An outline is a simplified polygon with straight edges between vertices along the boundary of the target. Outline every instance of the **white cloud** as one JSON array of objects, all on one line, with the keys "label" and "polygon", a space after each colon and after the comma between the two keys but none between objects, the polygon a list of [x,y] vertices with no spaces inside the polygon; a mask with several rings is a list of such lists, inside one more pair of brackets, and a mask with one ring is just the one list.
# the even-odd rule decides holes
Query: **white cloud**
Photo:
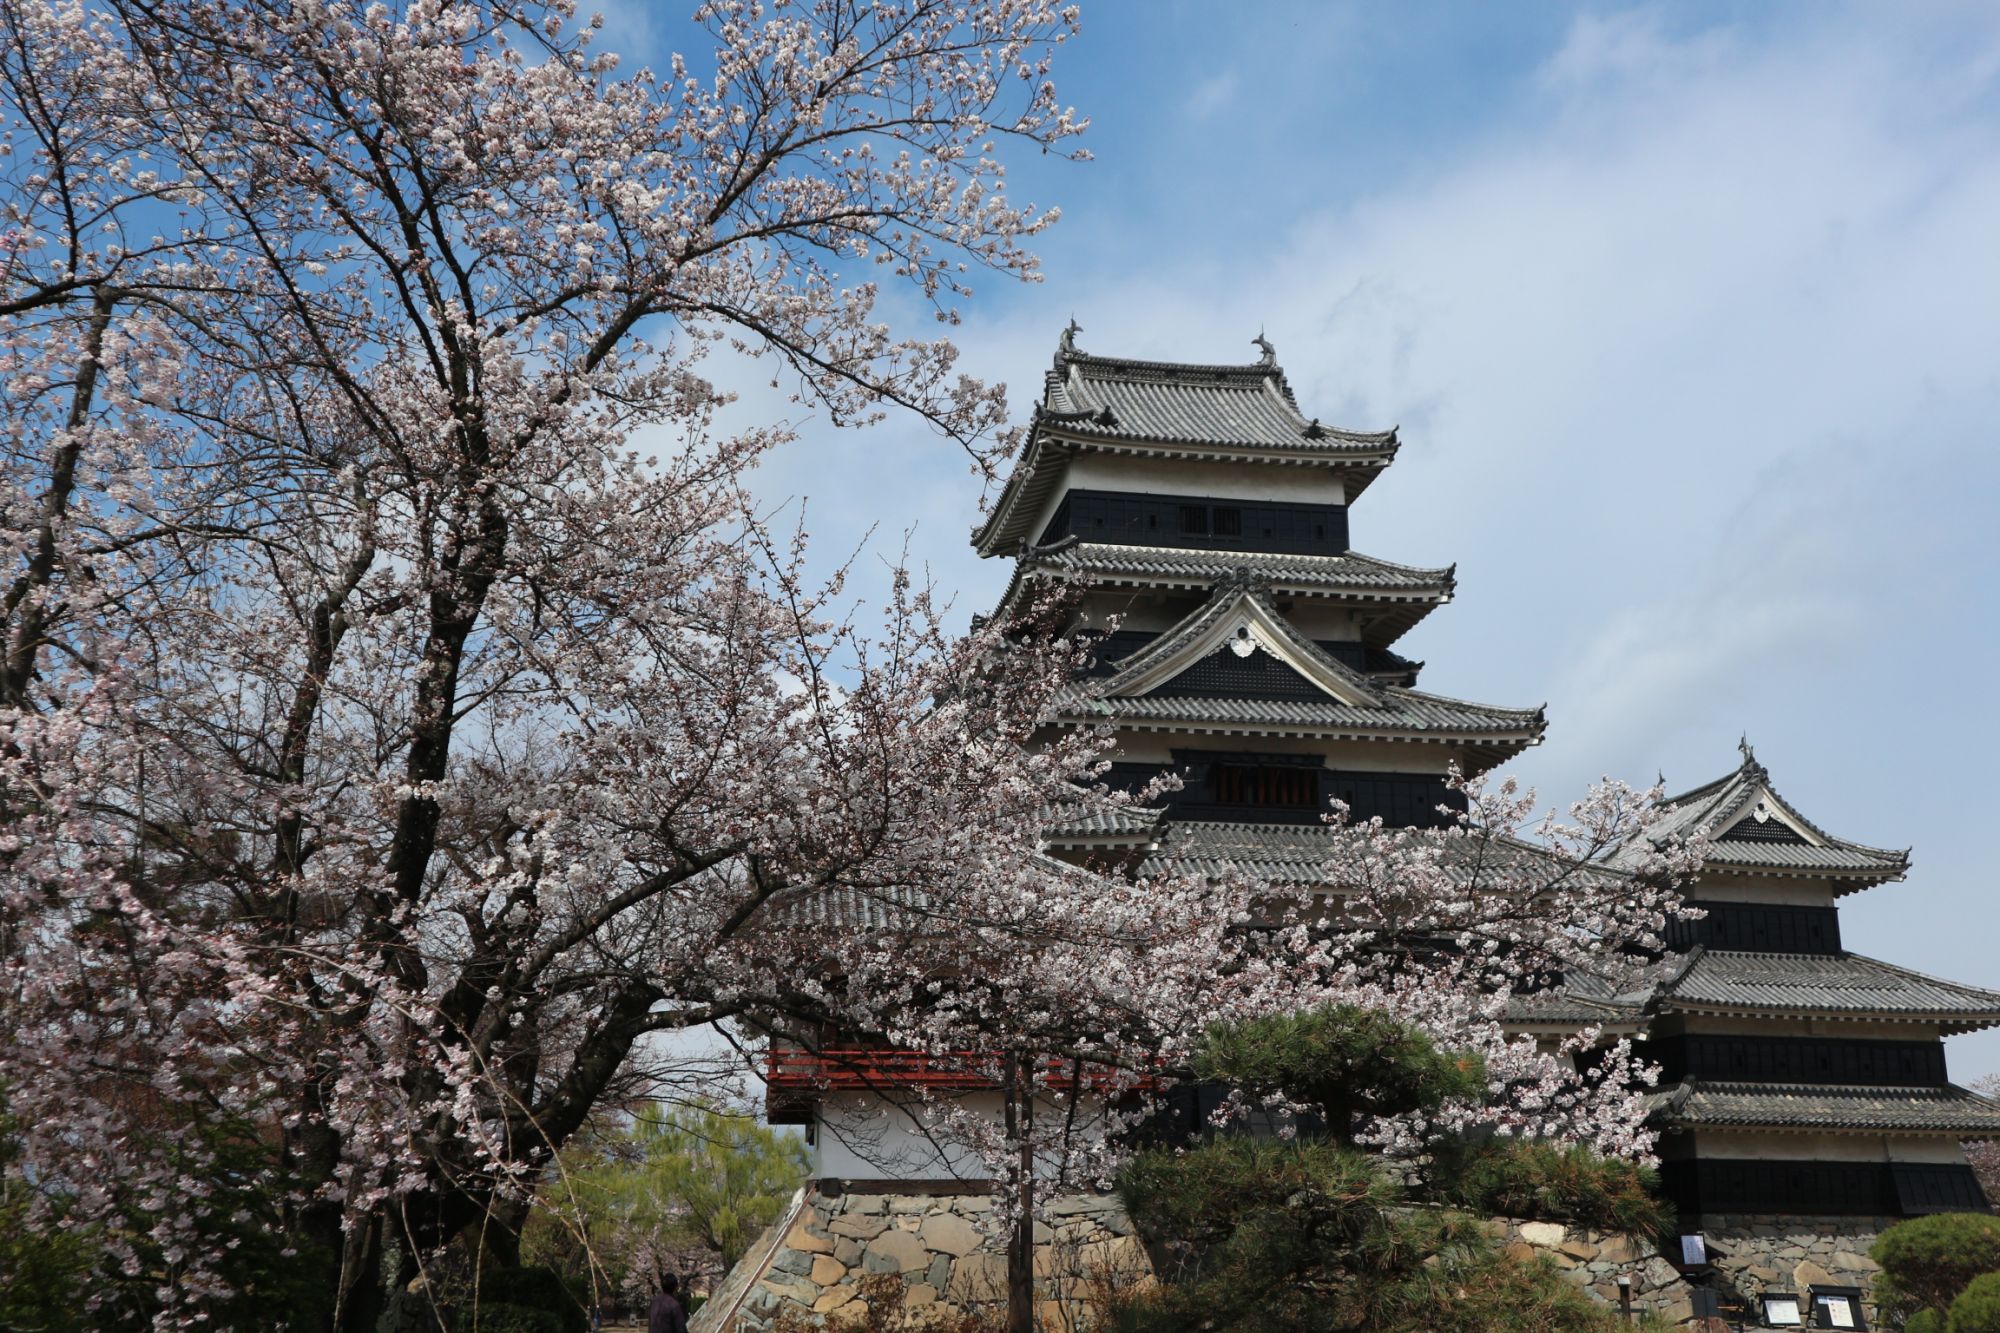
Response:
[{"label": "white cloud", "polygon": [[[963,338],[970,370],[1011,381],[1024,414],[1064,319],[1074,310],[1090,350],[1177,359],[1250,359],[1249,336],[1266,327],[1308,410],[1346,425],[1403,427],[1404,457],[1355,510],[1356,545],[1392,560],[1461,564],[1461,596],[1407,640],[1435,689],[1507,703],[1550,702],[1551,741],[1519,767],[1557,796],[1601,772],[1695,784],[1732,762],[1737,732],[1748,729],[1785,789],[1818,819],[1863,841],[1918,844],[1918,881],[1847,900],[1852,944],[1927,969],[2000,988],[2000,963],[1973,933],[1939,929],[1945,919],[1987,920],[1981,798],[2000,726],[1989,696],[2000,644],[1992,507],[2000,479],[2000,19],[1986,11],[1794,10],[1799,27],[1673,31],[1660,10],[1580,18],[1504,109],[1384,189],[1355,188],[1319,122],[1285,118],[1282,88],[1257,85],[1262,135],[1267,170],[1344,181],[1339,202],[1256,235],[1211,234],[1196,162],[1174,201],[1066,198],[1079,262],[1054,238],[1049,283],[1035,301],[974,309]],[[809,492],[842,551],[865,523],[920,524],[912,549],[971,612],[989,603],[1007,572],[966,549],[978,488],[939,442],[900,426],[850,438],[817,433],[773,462],[765,493]],[[2000,1037],[1955,1043],[1956,1074],[2000,1067]],[[1235,93],[1226,73],[1189,96],[1187,111]]]},{"label": "white cloud", "polygon": [[1185,114],[1196,120],[1204,120],[1234,103],[1240,82],[1236,71],[1227,69],[1218,72],[1200,81],[1190,92],[1184,105]]}]

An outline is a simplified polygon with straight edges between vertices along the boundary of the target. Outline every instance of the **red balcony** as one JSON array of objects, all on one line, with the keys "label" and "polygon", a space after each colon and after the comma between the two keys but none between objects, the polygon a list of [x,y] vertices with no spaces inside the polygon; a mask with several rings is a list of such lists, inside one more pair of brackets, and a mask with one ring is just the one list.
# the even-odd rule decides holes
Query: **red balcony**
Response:
[{"label": "red balcony", "polygon": [[[824,1091],[882,1090],[999,1091],[1004,1085],[1004,1059],[997,1055],[972,1052],[929,1053],[877,1048],[827,1048],[815,1051],[794,1047],[775,1047],[766,1053],[767,1106],[773,1123],[806,1123],[813,1100]],[[1042,1087],[1068,1091],[1079,1084],[1075,1063],[1054,1056],[1043,1061]],[[1108,1089],[1120,1085],[1117,1072],[1100,1066],[1085,1066],[1080,1081],[1088,1089]],[[1147,1076],[1136,1081],[1139,1088],[1153,1088],[1158,1080]]]}]

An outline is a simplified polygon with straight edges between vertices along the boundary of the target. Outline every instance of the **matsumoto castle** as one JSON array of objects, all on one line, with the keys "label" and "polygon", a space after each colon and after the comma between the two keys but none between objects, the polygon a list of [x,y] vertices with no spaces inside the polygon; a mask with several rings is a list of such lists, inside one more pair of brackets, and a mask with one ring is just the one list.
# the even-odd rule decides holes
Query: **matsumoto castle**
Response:
[{"label": "matsumoto castle", "polygon": [[[1199,365],[1115,359],[1080,350],[1074,325],[1062,336],[1016,470],[973,540],[979,554],[1016,562],[996,615],[1006,617],[1054,577],[1080,587],[1076,631],[1112,624],[1067,721],[1115,728],[1113,781],[1137,784],[1170,767],[1185,783],[1158,811],[1048,834],[1056,856],[1244,868],[1272,881],[1317,880],[1331,798],[1393,825],[1436,823],[1439,805],[1461,805],[1446,772],[1483,773],[1543,738],[1543,712],[1453,699],[1419,689],[1420,664],[1397,652],[1404,635],[1453,595],[1453,569],[1398,565],[1354,548],[1352,513],[1398,453],[1396,432],[1367,433],[1327,425],[1300,407],[1268,342],[1250,365]],[[1847,1291],[1823,1244],[1795,1265],[1772,1237],[1834,1234],[1839,1255],[1865,1254],[1874,1231],[1900,1216],[1988,1208],[1960,1142],[2000,1135],[2000,1106],[1949,1082],[1942,1037],[2000,1024],[2000,994],[1927,976],[1843,947],[1839,900],[1904,878],[1908,855],[1837,837],[1787,801],[1749,747],[1717,759],[1718,777],[1672,799],[1671,829],[1709,829],[1713,850],[1690,895],[1706,916],[1670,928],[1675,956],[1660,983],[1645,994],[1570,993],[1519,1013],[1523,1032],[1601,1025],[1608,1038],[1640,1035],[1664,1074],[1653,1099],[1666,1190],[1692,1232],[1750,1286],[1796,1288],[1810,1320],[1816,1291]],[[810,1126],[822,1179],[836,1195],[885,1174],[846,1148],[831,1122],[870,1095],[826,1065],[807,1072],[779,1051],[772,1066],[772,1118]],[[953,1174],[935,1153],[871,1184],[908,1192]]]}]

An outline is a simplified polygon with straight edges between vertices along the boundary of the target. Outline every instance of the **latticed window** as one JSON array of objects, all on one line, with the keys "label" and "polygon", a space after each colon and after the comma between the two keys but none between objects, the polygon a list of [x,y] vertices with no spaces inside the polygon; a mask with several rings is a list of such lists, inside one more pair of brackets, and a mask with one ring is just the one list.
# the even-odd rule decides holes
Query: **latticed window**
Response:
[{"label": "latticed window", "polygon": [[1213,777],[1215,800],[1221,804],[1295,808],[1313,807],[1318,799],[1316,771],[1311,768],[1217,764]]}]

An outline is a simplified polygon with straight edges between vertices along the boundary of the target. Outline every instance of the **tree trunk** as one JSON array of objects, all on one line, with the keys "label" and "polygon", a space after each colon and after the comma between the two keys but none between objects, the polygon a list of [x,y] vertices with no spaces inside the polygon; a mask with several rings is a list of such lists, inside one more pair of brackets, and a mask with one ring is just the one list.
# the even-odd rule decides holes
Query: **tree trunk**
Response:
[{"label": "tree trunk", "polygon": [[1008,1130],[1016,1140],[1018,1153],[1015,1216],[1008,1248],[1008,1298],[1007,1333],[1034,1333],[1034,1219],[1035,1191],[1032,1122],[1033,1105],[1032,1088],[1018,1060],[1009,1057]]}]

